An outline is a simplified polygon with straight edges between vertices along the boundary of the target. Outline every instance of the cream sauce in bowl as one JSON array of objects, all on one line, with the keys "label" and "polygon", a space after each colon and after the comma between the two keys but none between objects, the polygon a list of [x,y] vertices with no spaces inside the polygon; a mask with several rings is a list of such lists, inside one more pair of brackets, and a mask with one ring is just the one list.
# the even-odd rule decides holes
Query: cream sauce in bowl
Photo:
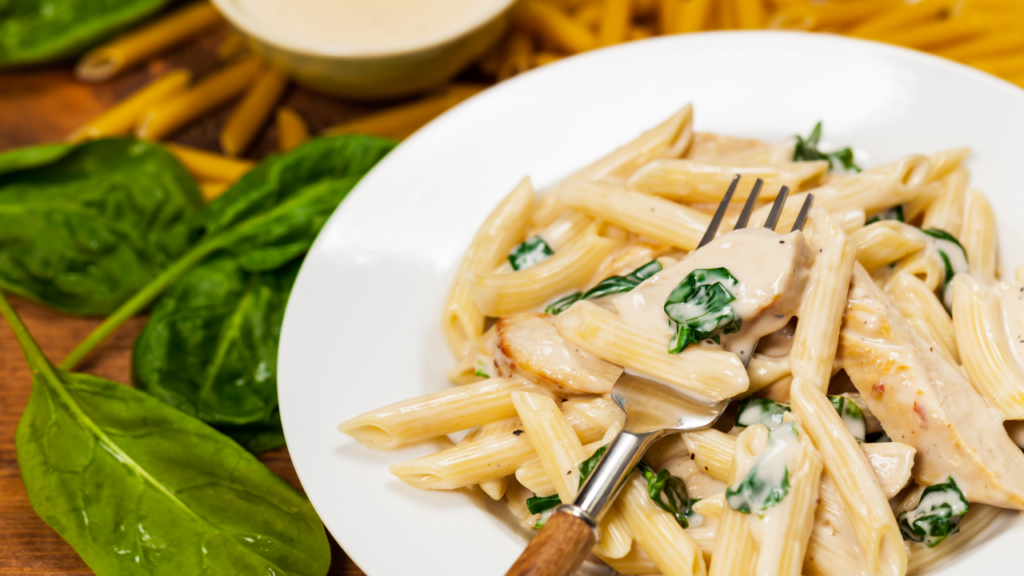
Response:
[{"label": "cream sauce in bowl", "polygon": [[234,0],[236,4],[262,27],[276,31],[277,35],[291,43],[337,49],[355,54],[390,53],[424,47],[451,39],[485,22],[509,4],[507,0]]}]

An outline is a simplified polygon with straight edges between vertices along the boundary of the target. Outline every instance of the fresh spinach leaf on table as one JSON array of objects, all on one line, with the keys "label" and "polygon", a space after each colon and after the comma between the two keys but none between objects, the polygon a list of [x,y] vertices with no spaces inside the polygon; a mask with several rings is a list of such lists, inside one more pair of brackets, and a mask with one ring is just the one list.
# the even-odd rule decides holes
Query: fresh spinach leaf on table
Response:
[{"label": "fresh spinach leaf on table", "polygon": [[17,458],[26,490],[34,510],[66,540],[98,576],[169,574],[281,574],[319,576],[327,573],[330,562],[330,550],[323,527],[309,502],[242,448],[207,425],[140,391],[92,376],[58,370],[49,363],[1,292],[0,313],[12,327],[33,373],[32,394],[16,433]]},{"label": "fresh spinach leaf on table", "polygon": [[311,140],[287,154],[269,157],[205,209],[201,218],[202,238],[188,251],[111,315],[61,362],[62,368],[72,368],[117,328],[151,303],[186,273],[216,253],[227,254],[234,258],[242,269],[251,272],[265,272],[277,269],[306,252],[330,215],[364,174],[396,145],[394,141],[366,136],[344,135]]},{"label": "fresh spinach leaf on table", "polygon": [[236,258],[224,255],[215,257],[189,272],[171,287],[154,308],[147,324],[136,340],[132,356],[133,384],[167,403],[220,429],[251,451],[257,452],[283,445],[277,402],[277,359],[278,341],[286,303],[302,260],[297,258],[273,272],[250,273],[243,269]]},{"label": "fresh spinach leaf on table", "polygon": [[129,139],[109,139],[77,145],[49,145],[18,149],[0,154],[0,288],[75,315],[108,315],[189,249],[203,205],[199,190],[193,179],[162,146]]},{"label": "fresh spinach leaf on table", "polygon": [[170,4],[169,0],[6,0],[0,3],[0,68],[4,68],[49,62],[71,57]]}]

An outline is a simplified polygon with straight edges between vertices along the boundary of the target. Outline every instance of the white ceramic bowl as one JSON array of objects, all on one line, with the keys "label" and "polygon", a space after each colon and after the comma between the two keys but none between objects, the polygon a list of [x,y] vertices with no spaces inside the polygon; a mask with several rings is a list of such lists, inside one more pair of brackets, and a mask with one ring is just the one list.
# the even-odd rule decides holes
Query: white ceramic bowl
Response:
[{"label": "white ceramic bowl", "polygon": [[496,43],[507,25],[507,13],[514,0],[496,0],[474,20],[450,34],[384,49],[353,49],[342,44],[326,45],[296,40],[251,15],[239,0],[212,0],[215,6],[248,40],[265,57],[300,83],[324,92],[359,99],[389,99],[425,91],[443,84]]},{"label": "white ceramic bowl", "polygon": [[[394,452],[374,452],[335,430],[338,423],[364,411],[448,387],[443,372],[454,364],[438,327],[444,298],[464,250],[490,209],[526,174],[542,189],[650,128],[689,101],[695,105],[695,129],[775,141],[810,129],[822,119],[827,142],[865,150],[869,167],[915,151],[927,153],[969,144],[972,184],[985,192],[997,211],[1003,272],[1024,261],[1024,196],[1020,192],[1024,91],[996,78],[932,56],[873,43],[823,35],[734,32],[659,38],[588,53],[518,76],[463,103],[406,140],[359,184],[324,228],[303,265],[287,308],[279,353],[279,397],[288,446],[303,487],[331,533],[369,576],[474,576],[503,573],[521,551],[527,538],[497,512],[504,508],[467,492],[430,492],[413,489],[388,473],[387,465],[434,451],[434,446],[414,446]],[[1011,513],[933,574],[1016,574],[1024,562],[1024,520]]]}]

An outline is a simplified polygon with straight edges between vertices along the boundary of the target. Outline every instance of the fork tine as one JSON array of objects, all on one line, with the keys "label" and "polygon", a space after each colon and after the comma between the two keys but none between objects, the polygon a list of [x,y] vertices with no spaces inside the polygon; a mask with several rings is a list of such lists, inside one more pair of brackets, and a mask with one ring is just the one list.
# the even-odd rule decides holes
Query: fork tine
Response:
[{"label": "fork tine", "polygon": [[774,231],[780,217],[790,189],[786,186],[782,186],[781,190],[775,200],[764,227]]},{"label": "fork tine", "polygon": [[763,185],[763,180],[758,178],[755,183],[753,188],[734,227],[734,230],[738,230],[746,227],[755,205],[760,191]]},{"label": "fork tine", "polygon": [[791,231],[797,231],[801,230],[808,215],[809,211],[813,204],[814,198],[813,194],[808,194],[804,201]]},{"label": "fork tine", "polygon": [[714,238],[723,219],[726,211],[740,180],[740,176],[738,173],[734,178],[718,207],[703,237],[697,247],[699,248],[707,244]]}]

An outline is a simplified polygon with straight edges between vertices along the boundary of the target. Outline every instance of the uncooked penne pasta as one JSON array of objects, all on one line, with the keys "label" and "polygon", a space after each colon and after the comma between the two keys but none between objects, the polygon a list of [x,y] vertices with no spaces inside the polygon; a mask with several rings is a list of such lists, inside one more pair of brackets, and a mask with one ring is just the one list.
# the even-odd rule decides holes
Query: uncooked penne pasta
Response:
[{"label": "uncooked penne pasta", "polygon": [[119,73],[189,39],[222,20],[220,13],[208,2],[200,1],[181,8],[121,37],[91,50],[82,57],[75,68],[75,74],[78,79],[89,82],[99,82],[109,79]]},{"label": "uncooked penne pasta", "polygon": [[168,149],[195,178],[202,180],[213,181],[234,182],[250,171],[256,165],[252,161],[230,158],[211,152],[176,144],[167,144]]},{"label": "uncooked penne pasta", "polygon": [[160,140],[172,134],[191,122],[239,97],[258,74],[262,66],[262,61],[256,57],[251,57],[208,75],[202,79],[190,90],[172,99],[154,106],[142,114],[136,126],[135,134],[141,139]]},{"label": "uncooked penne pasta", "polygon": [[626,41],[630,32],[632,0],[603,0],[602,12],[597,39],[598,46],[609,46]]},{"label": "uncooked penne pasta", "polygon": [[225,193],[233,184],[233,182],[212,180],[213,181],[201,181],[199,184],[201,193],[204,201],[211,202]]},{"label": "uncooked penne pasta", "polygon": [[494,378],[473,384],[456,387],[386,406],[361,415],[340,424],[338,429],[362,443],[376,448],[391,449],[437,437],[515,416],[512,393],[519,391],[543,394],[543,388],[519,379]]},{"label": "uncooked penne pasta", "polygon": [[717,202],[721,200],[735,175],[740,175],[741,179],[733,197],[734,201],[745,200],[749,195],[757,179],[763,180],[764,184],[758,199],[770,200],[775,198],[783,185],[794,191],[798,191],[814,184],[829,169],[826,161],[806,162],[791,162],[784,164],[762,165],[733,162],[696,161],[684,159],[665,159],[654,161],[637,170],[627,182],[628,189],[652,194],[682,202]]},{"label": "uncooked penne pasta", "polygon": [[470,273],[482,273],[491,271],[525,235],[534,201],[534,192],[529,179],[524,179],[490,214],[481,226],[465,253],[445,303],[442,321],[442,329],[450,350],[459,357],[465,356],[483,333],[485,317],[472,297],[467,277]]},{"label": "uncooked penne pasta", "polygon": [[597,40],[590,30],[570,18],[553,4],[548,3],[537,0],[528,0],[518,4],[512,14],[513,21],[520,27],[531,31],[559,49],[572,54],[586,51],[597,47]]},{"label": "uncooked penne pasta", "polygon": [[143,111],[153,106],[184,93],[191,83],[192,75],[190,71],[178,68],[158,78],[74,131],[66,139],[71,142],[79,142],[85,140],[129,134]]},{"label": "uncooked penne pasta", "polygon": [[365,134],[402,140],[406,138],[433,119],[458,104],[483,90],[484,86],[469,84],[453,84],[439,94],[428,96],[417,101],[362,116],[357,119],[330,127],[324,131],[325,136],[349,133]]},{"label": "uncooked penne pasta", "polygon": [[230,156],[240,156],[251,144],[255,136],[266,121],[287,86],[288,80],[284,73],[272,67],[268,67],[254,82],[234,110],[221,130],[219,137],[221,149]]},{"label": "uncooked penne pasta", "polygon": [[303,118],[298,112],[287,106],[279,107],[276,114],[276,126],[278,134],[278,149],[282,152],[287,152],[297,147],[309,139],[310,133],[308,126]]}]

